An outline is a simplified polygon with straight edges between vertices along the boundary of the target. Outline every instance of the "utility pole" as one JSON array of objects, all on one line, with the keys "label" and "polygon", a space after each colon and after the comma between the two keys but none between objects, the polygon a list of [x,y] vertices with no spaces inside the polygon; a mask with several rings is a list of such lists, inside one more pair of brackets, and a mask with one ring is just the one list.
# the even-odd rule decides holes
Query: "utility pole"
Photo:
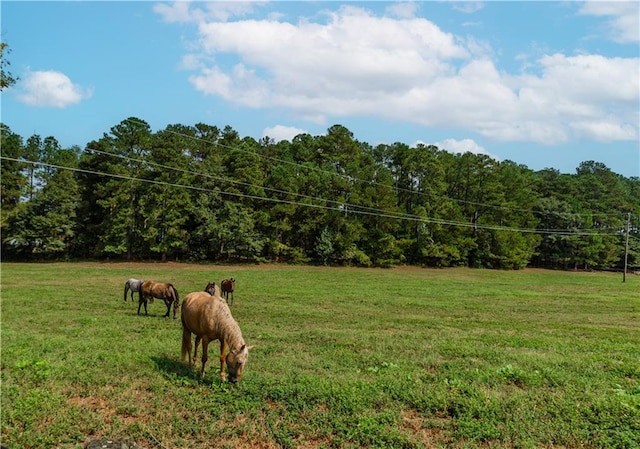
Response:
[{"label": "utility pole", "polygon": [[626,282],[627,266],[629,242],[630,226],[630,222],[631,212],[629,212],[628,215],[626,230],[625,254],[624,261],[623,279],[623,283]]}]

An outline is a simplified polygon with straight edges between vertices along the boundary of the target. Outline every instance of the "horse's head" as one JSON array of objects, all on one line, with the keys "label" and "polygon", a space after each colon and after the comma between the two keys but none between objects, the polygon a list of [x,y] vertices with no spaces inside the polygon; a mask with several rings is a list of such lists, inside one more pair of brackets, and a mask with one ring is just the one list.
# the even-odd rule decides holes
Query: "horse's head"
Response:
[{"label": "horse's head", "polygon": [[243,370],[248,360],[248,350],[251,348],[243,344],[240,349],[235,351],[231,351],[227,354],[226,358],[226,362],[228,370],[228,378],[229,382],[236,384],[241,378]]},{"label": "horse's head", "polygon": [[178,297],[177,294],[173,302],[173,318],[176,319],[180,309],[180,302]]},{"label": "horse's head", "polygon": [[176,319],[179,312],[180,306],[179,295],[177,290],[173,285],[169,284],[171,289],[172,289],[173,295],[173,318]]},{"label": "horse's head", "polygon": [[204,290],[204,291],[213,296],[217,295],[216,294],[216,290],[217,286],[216,286],[215,282],[209,282],[206,286]]}]

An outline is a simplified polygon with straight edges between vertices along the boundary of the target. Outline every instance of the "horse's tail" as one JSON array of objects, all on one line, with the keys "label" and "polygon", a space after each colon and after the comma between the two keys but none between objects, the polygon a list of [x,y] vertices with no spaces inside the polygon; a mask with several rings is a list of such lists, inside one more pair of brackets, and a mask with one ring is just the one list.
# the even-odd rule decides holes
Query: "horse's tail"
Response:
[{"label": "horse's tail", "polygon": [[124,300],[126,303],[128,288],[129,288],[129,284],[130,283],[126,282],[124,288]]}]

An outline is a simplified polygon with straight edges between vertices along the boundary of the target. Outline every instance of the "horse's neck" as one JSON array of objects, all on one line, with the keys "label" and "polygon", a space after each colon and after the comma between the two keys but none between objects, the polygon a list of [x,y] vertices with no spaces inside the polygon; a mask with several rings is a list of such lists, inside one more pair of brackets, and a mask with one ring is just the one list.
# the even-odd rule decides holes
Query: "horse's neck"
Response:
[{"label": "horse's neck", "polygon": [[242,335],[240,328],[236,321],[232,317],[229,313],[228,321],[227,319],[221,329],[222,331],[223,337],[229,346],[231,350],[236,350],[245,344]]}]

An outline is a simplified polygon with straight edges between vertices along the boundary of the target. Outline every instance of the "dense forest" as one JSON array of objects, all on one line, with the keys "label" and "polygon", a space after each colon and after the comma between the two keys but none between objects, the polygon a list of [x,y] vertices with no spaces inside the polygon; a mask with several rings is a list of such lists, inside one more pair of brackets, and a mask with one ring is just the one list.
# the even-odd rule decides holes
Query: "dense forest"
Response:
[{"label": "dense forest", "polygon": [[531,266],[567,269],[621,268],[627,253],[629,266],[640,266],[640,178],[617,175],[600,162],[586,161],[577,166],[575,174],[563,174],[551,168],[535,172],[512,161],[497,161],[483,154],[452,154],[433,146],[398,144],[373,146],[357,140],[347,128],[335,124],[323,135],[300,134],[290,142],[242,137],[229,126],[222,129],[201,123],[191,126],[176,124],[154,133],[144,120],[129,117],[83,147],[62,148],[55,137],[20,136],[1,124],[1,205],[2,257],[6,260],[168,260],[214,262],[277,262],[364,266],[391,266],[401,264],[441,267],[460,266],[515,269]]}]

